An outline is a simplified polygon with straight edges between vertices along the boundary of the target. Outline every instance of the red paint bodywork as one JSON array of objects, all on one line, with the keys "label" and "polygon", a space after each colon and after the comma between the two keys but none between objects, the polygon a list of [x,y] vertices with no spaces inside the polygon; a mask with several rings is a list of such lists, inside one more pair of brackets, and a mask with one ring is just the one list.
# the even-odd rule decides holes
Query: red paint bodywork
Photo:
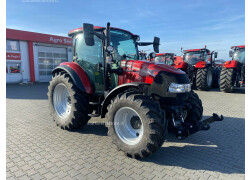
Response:
[{"label": "red paint bodywork", "polygon": [[185,72],[186,70],[188,66],[189,65],[185,62],[181,62],[177,64],[174,66],[174,67],[178,69],[183,69]]},{"label": "red paint bodywork", "polygon": [[66,65],[73,69],[76,73],[80,79],[87,93],[93,94],[93,90],[89,79],[86,73],[77,63],[73,62],[65,62],[63,63],[62,63],[58,66],[62,65]]},{"label": "red paint bodywork", "polygon": [[200,61],[196,63],[195,68],[204,68],[206,66],[206,62],[204,61]]},{"label": "red paint bodywork", "polygon": [[239,62],[234,60],[230,61],[226,61],[223,66],[223,67],[228,68],[236,68],[237,67]]},{"label": "red paint bodywork", "polygon": [[176,74],[184,74],[186,73],[173,67],[165,64],[161,64],[155,63],[151,61],[137,60],[122,60],[121,63],[121,68],[124,70],[122,75],[118,77],[118,83],[119,85],[127,83],[136,82],[143,82],[147,83],[152,84],[155,77],[160,71],[165,71]]},{"label": "red paint bodywork", "polygon": [[175,56],[174,59],[174,64],[177,65],[182,62],[184,62],[183,59],[183,57],[181,56]]},{"label": "red paint bodywork", "polygon": [[[118,76],[118,85],[121,85],[126,83],[137,82],[143,82],[147,83],[152,84],[155,77],[158,73],[162,71],[166,71],[175,74],[184,74],[186,73],[182,71],[173,67],[163,64],[158,64],[150,61],[142,60],[122,60],[121,63],[121,67],[124,71],[123,70],[123,74]],[[66,65],[73,69],[79,77],[87,93],[93,94],[93,90],[91,84],[87,75],[85,72],[77,63],[73,62],[65,62],[60,64],[61,65]]]}]

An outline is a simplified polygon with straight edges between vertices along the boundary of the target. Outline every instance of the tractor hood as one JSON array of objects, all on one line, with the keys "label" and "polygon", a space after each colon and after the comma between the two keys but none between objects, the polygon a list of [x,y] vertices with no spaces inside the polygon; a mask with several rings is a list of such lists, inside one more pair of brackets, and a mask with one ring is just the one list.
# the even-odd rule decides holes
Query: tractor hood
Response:
[{"label": "tractor hood", "polygon": [[121,63],[121,67],[127,72],[137,72],[153,76],[156,76],[159,72],[164,71],[175,74],[185,74],[185,72],[181,70],[175,68],[171,66],[165,64],[157,63],[151,61],[141,60],[122,60]]}]

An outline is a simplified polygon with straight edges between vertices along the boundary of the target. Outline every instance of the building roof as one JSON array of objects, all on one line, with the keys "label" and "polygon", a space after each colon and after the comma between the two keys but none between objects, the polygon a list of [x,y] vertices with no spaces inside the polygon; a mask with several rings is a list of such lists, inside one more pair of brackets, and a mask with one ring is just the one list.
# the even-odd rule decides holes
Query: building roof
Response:
[{"label": "building roof", "polygon": [[58,36],[56,35],[46,34],[34,32],[19,30],[6,28],[6,38],[8,39],[25,41],[38,42],[44,43],[55,44],[65,45],[72,46],[73,42],[73,39],[68,37]]}]

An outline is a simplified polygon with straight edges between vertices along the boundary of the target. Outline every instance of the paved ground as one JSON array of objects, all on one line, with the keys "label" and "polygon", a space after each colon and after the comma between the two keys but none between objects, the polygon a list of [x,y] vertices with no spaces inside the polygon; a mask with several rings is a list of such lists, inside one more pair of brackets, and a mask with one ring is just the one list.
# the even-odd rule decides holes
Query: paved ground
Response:
[{"label": "paved ground", "polygon": [[136,160],[126,157],[122,152],[118,152],[115,146],[111,143],[111,138],[106,136],[107,130],[104,125],[92,125],[97,119],[90,120],[90,124],[78,131],[72,132],[62,130],[54,125],[48,113],[48,106],[46,94],[47,90],[47,84],[37,84],[33,85],[7,85],[7,179],[120,179],[209,179],[244,179],[245,169],[245,135],[245,124],[244,113],[245,95],[240,93],[230,94],[225,94],[217,91],[203,92],[197,92],[202,100],[204,107],[204,116],[210,115],[214,112],[222,114],[226,117],[223,122],[218,122],[212,125],[210,131],[199,132],[181,141],[177,140],[173,135],[169,135],[162,148],[156,153],[147,159],[141,160]]}]

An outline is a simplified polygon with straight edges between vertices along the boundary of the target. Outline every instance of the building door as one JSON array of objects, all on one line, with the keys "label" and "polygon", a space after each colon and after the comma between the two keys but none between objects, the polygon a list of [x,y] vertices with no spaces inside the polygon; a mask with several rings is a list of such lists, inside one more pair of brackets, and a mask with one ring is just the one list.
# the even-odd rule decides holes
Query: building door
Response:
[{"label": "building door", "polygon": [[48,82],[51,80],[52,76],[52,70],[61,63],[63,62],[67,62],[67,52],[66,48],[50,47],[42,46],[38,46],[38,60],[39,78],[39,82]]}]

